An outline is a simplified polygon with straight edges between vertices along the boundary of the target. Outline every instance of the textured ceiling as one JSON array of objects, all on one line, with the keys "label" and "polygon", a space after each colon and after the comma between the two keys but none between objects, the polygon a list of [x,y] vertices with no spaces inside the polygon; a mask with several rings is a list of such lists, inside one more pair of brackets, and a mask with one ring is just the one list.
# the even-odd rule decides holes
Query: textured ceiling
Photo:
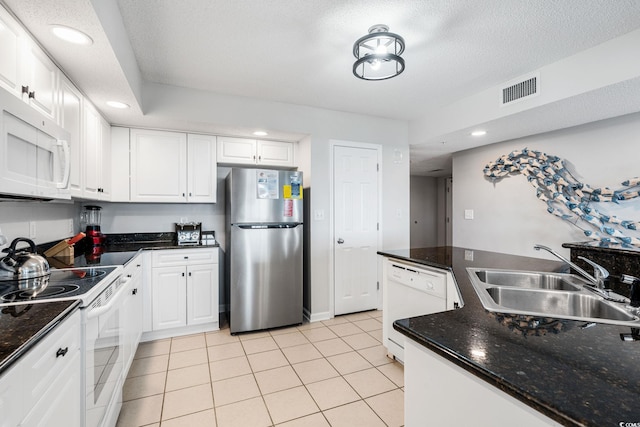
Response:
[{"label": "textured ceiling", "polygon": [[[226,128],[206,129],[197,123],[154,123],[145,121],[135,89],[127,79],[113,48],[113,34],[106,35],[94,8],[109,5],[119,10],[124,27],[118,36],[129,40],[135,57],[133,62],[142,81],[357,113],[409,121],[422,119],[431,112],[489,88],[634,30],[640,27],[640,1],[634,0],[465,0],[319,0],[0,0],[8,6],[111,122],[126,125],[143,124],[242,135],[248,129]],[[384,23],[406,39],[406,71],[397,78],[375,82],[361,81],[352,75],[352,45],[372,24]],[[74,26],[90,34],[96,42],[90,50],[68,46],[49,36],[48,26],[54,22]],[[423,170],[446,167],[452,148],[445,146],[425,150],[416,145],[412,150],[412,164],[423,164]],[[103,109],[103,101],[117,97],[133,106],[133,110],[122,112]],[[272,137],[290,140],[300,139],[300,135],[276,133]]]}]

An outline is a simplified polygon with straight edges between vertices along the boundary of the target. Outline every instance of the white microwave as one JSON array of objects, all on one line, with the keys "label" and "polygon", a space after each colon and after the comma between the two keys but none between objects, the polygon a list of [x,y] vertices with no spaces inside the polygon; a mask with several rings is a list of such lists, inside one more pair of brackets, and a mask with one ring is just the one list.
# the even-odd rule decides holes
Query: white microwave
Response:
[{"label": "white microwave", "polygon": [[0,89],[0,196],[46,200],[51,199],[70,199],[69,183],[70,169],[69,134],[62,128],[4,89]]}]

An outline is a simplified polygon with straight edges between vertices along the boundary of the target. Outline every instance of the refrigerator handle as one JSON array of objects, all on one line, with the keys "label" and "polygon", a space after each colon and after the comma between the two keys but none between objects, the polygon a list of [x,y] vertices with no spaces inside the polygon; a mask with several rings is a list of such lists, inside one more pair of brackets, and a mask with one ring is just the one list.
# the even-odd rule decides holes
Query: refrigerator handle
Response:
[{"label": "refrigerator handle", "polygon": [[285,223],[281,224],[250,224],[234,225],[241,229],[291,229],[303,224],[301,223]]}]

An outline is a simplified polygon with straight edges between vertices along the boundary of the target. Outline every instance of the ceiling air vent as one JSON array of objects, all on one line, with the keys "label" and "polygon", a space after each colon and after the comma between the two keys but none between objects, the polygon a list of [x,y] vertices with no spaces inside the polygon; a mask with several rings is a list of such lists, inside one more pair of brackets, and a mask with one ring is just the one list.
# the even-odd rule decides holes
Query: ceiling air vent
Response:
[{"label": "ceiling air vent", "polygon": [[532,76],[528,76],[515,80],[513,80],[505,85],[499,90],[501,91],[500,98],[501,106],[508,105],[521,100],[537,95],[539,91],[539,75],[537,74]]}]

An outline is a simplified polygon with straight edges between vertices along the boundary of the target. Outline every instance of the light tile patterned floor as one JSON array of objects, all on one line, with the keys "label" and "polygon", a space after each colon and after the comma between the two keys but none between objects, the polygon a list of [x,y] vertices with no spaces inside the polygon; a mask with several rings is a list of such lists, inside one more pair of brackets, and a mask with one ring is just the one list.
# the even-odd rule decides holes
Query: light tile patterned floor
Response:
[{"label": "light tile patterned floor", "polygon": [[215,332],[141,343],[124,387],[124,401],[117,427],[187,427],[263,427],[274,426],[301,427],[382,426],[397,427],[403,425],[403,366],[386,357],[386,350],[381,343],[381,310],[336,317],[330,320],[268,331],[231,336],[228,328]]}]

